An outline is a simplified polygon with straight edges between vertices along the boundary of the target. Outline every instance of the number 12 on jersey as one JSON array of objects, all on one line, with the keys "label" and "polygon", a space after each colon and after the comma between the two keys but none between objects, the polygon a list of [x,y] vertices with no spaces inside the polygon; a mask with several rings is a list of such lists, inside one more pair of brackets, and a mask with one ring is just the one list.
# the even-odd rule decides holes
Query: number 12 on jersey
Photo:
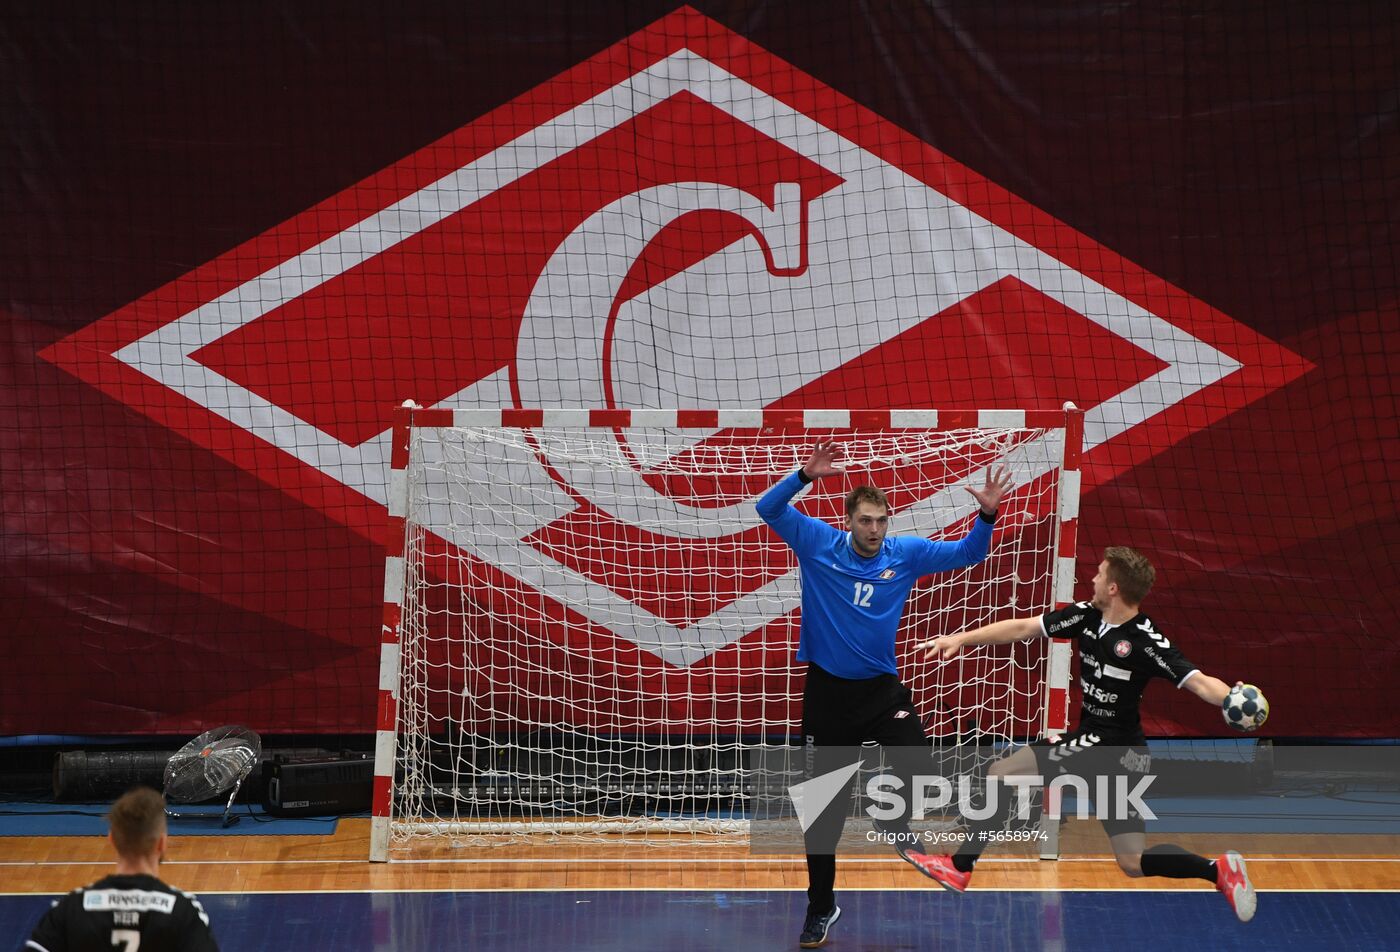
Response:
[{"label": "number 12 on jersey", "polygon": [[873,585],[868,583],[856,582],[854,588],[853,604],[862,607],[869,607],[871,598],[873,594]]}]

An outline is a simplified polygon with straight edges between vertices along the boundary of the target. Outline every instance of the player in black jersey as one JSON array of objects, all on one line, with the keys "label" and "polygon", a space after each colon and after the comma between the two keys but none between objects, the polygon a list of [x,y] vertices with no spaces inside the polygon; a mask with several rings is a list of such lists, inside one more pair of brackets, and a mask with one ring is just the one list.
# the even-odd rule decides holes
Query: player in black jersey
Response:
[{"label": "player in black jersey", "polygon": [[208,917],[195,898],[165,884],[156,876],[167,845],[164,797],[149,788],[137,788],[117,799],[109,814],[109,837],[117,853],[116,872],[84,888],[76,889],[55,902],[36,927],[24,949],[41,952],[213,952],[219,949],[210,931]]},{"label": "player in black jersey", "polygon": [[[1044,636],[1074,639],[1079,649],[1082,708],[1077,729],[1055,740],[1042,740],[1014,752],[991,765],[989,777],[1039,776],[1048,781],[1059,774],[1074,774],[1091,782],[1101,776],[1144,774],[1151,765],[1138,711],[1142,694],[1151,678],[1164,678],[1219,707],[1229,692],[1228,684],[1194,667],[1139,608],[1155,580],[1155,569],[1145,557],[1129,547],[1109,547],[1099,565],[1092,598],[1040,616],[1002,621],[968,632],[933,639],[918,646],[928,657],[951,658],[964,646],[1008,643]],[[1242,857],[1232,850],[1213,861],[1165,843],[1145,850],[1145,821],[1135,813],[1102,821],[1121,869],[1130,877],[1200,878],[1212,883],[1228,900],[1241,922],[1250,920],[1257,900]],[[948,890],[963,892],[989,832],[1000,830],[1010,812],[1009,797],[1002,796],[994,814],[970,827],[970,839],[954,856],[937,856],[929,874]]]}]

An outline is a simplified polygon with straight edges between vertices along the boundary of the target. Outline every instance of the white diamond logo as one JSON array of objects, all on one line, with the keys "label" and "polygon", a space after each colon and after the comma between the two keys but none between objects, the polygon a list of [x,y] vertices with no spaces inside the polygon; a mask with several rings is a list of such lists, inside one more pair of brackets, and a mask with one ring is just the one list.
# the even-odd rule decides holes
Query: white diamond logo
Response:
[{"label": "white diamond logo", "polygon": [[804,834],[836,797],[850,782],[863,764],[860,760],[849,765],[789,787],[788,790]]}]

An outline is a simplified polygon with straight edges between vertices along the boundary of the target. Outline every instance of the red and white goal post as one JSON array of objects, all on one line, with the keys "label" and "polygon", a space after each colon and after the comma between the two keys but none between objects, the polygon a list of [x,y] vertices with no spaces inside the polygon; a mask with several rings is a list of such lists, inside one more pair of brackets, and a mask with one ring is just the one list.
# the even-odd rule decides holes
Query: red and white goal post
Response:
[{"label": "red and white goal post", "polygon": [[747,829],[744,753],[754,743],[791,743],[798,734],[803,667],[795,662],[800,590],[793,553],[759,519],[754,504],[764,491],[803,464],[817,439],[839,440],[847,476],[818,482],[793,503],[806,512],[840,526],[845,492],[863,482],[883,488],[891,501],[893,533],[957,539],[969,529],[977,505],[963,487],[982,484],[988,466],[1007,464],[1015,485],[1003,503],[988,559],[975,566],[922,579],[909,598],[898,639],[899,665],[934,744],[953,745],[973,739],[1025,740],[1067,727],[1069,662],[1068,643],[1038,641],[966,651],[949,663],[926,661],[910,649],[918,641],[1067,603],[1073,584],[1082,415],[1079,411],[465,410],[401,409],[393,437],[371,858],[382,861],[420,843],[499,843],[523,837],[633,835],[645,842],[719,842]]}]

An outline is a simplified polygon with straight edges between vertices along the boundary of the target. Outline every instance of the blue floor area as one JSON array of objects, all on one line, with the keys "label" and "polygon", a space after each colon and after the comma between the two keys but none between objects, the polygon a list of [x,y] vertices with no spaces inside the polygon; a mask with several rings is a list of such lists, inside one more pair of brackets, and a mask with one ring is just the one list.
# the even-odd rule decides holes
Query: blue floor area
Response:
[{"label": "blue floor area", "polygon": [[[172,836],[217,836],[246,834],[267,835],[332,835],[336,830],[338,817],[312,818],[271,817],[260,806],[236,803],[233,813],[239,820],[229,827],[222,827],[224,806],[220,804],[176,804],[171,808],[181,815],[170,819],[169,829]],[[0,808],[0,836],[106,836],[109,828],[104,818],[112,803],[5,802]]]},{"label": "blue floor area", "polygon": [[1400,834],[1400,795],[1386,791],[1344,796],[1269,796],[1264,794],[1230,797],[1155,797],[1145,800],[1158,819],[1148,822],[1148,833],[1233,833],[1350,834],[1363,837]]},{"label": "blue floor area", "polygon": [[[612,952],[616,950],[755,952],[796,948],[806,896],[796,891],[715,892],[711,891],[600,892],[484,892],[202,895],[223,952],[334,949],[338,952],[478,949],[493,952]],[[1240,924],[1216,892],[970,892],[960,897],[933,890],[844,892],[838,895],[844,914],[831,933],[831,952],[909,952],[913,950],[1088,950],[1147,952],[1199,952],[1202,948],[1257,949],[1272,952],[1378,952],[1400,948],[1400,894],[1324,892],[1264,893],[1254,922]],[[18,947],[50,901],[38,896],[0,896],[0,946]]]}]

